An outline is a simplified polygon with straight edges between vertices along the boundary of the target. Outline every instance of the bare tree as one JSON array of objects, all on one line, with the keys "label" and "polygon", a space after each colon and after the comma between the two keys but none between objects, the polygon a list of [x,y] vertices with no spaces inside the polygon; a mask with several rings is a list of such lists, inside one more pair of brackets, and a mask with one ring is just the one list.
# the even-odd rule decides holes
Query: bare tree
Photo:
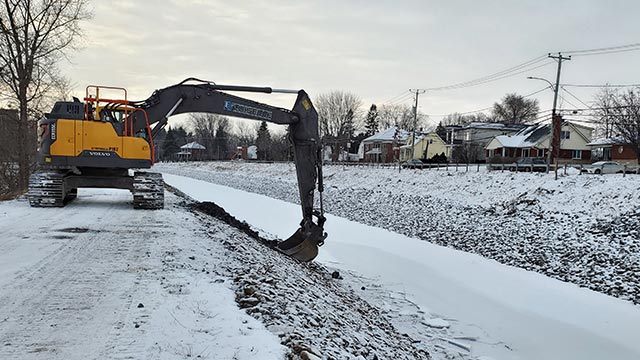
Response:
[{"label": "bare tree", "polygon": [[321,135],[325,143],[334,147],[334,160],[337,160],[340,153],[348,148],[348,144],[353,136],[356,130],[362,128],[362,102],[359,97],[352,93],[340,91],[333,91],[328,93],[319,95],[315,101],[315,105],[319,116]]},{"label": "bare tree", "polygon": [[453,113],[446,116],[442,119],[441,124],[444,126],[452,125],[456,125],[465,126],[473,122],[490,122],[492,121],[485,113],[479,112],[481,113],[467,114]]},{"label": "bare tree", "polygon": [[13,101],[17,103],[19,118],[19,125],[16,151],[19,171],[18,184],[19,188],[25,188],[28,182],[30,159],[35,149],[29,147],[33,124],[29,124],[30,114],[37,110],[37,105],[41,103],[43,96],[53,89],[60,87],[61,78],[56,65],[60,59],[65,58],[67,52],[72,49],[75,42],[81,34],[80,21],[90,18],[86,0],[2,0],[0,7],[0,85]]},{"label": "bare tree", "polygon": [[386,129],[392,126],[396,126],[405,130],[413,130],[415,121],[416,129],[425,128],[428,117],[420,112],[417,115],[417,123],[414,118],[414,108],[405,104],[386,104],[380,106],[378,109],[378,119],[381,129]]},{"label": "bare tree", "polygon": [[251,145],[255,143],[256,139],[257,130],[246,122],[237,122],[234,129],[233,133],[237,138],[238,145],[245,146]]},{"label": "bare tree", "polygon": [[512,93],[513,94],[508,94],[502,99],[501,103],[494,103],[493,108],[492,115],[495,121],[514,124],[528,123],[536,119],[539,112],[538,99],[527,99],[523,96]]},{"label": "bare tree", "polygon": [[358,96],[349,92],[339,91],[334,91],[317,96],[315,102],[315,106],[318,112],[322,136],[342,137],[347,136],[351,136],[354,130],[360,128],[362,102]]},{"label": "bare tree", "polygon": [[622,92],[611,90],[602,92],[598,95],[597,100],[598,108],[596,108],[596,115],[603,121],[609,135],[619,137],[622,141],[633,149],[637,156],[640,156],[640,87]]},{"label": "bare tree", "polygon": [[618,102],[616,99],[619,95],[616,89],[613,89],[609,87],[605,87],[598,92],[595,96],[595,115],[597,119],[595,129],[596,135],[601,137],[608,138],[612,137],[612,129],[613,125],[611,121],[614,114],[611,114],[610,111],[614,105],[614,104]]}]

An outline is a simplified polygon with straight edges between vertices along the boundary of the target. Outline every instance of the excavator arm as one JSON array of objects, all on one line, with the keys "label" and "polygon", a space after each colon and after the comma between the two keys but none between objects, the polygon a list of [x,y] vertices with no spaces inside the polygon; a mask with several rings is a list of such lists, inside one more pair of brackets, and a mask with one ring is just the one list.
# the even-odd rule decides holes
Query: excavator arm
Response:
[{"label": "excavator arm", "polygon": [[[316,256],[327,235],[324,231],[325,218],[322,207],[322,174],[321,149],[318,128],[318,115],[307,93],[303,91],[279,90],[266,87],[253,87],[222,85],[190,78],[178,84],[156,91],[146,100],[139,102],[130,102],[130,105],[143,110],[130,113],[134,133],[145,131],[152,124],[151,136],[156,135],[166,124],[170,116],[186,113],[210,113],[280,124],[289,125],[290,140],[293,145],[300,200],[303,217],[299,228],[291,237],[279,243],[278,248],[288,255],[303,261],[310,261]],[[272,106],[229,94],[221,91],[230,91],[272,93],[276,92],[297,93],[297,98],[292,110]],[[319,193],[319,209],[314,208],[314,197],[316,186]]]}]

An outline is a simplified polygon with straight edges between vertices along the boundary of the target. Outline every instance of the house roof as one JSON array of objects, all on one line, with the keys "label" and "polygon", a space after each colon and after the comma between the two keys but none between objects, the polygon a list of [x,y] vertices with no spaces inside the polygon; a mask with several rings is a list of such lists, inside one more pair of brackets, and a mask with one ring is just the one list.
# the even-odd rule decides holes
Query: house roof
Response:
[{"label": "house roof", "polygon": [[182,149],[195,149],[202,150],[206,149],[204,146],[196,142],[190,142],[192,143],[188,143],[180,147]]},{"label": "house roof", "polygon": [[[534,147],[550,136],[551,130],[551,124],[548,123],[544,124],[539,124],[530,126],[523,129],[512,135],[503,135],[497,136],[493,139],[497,141],[504,147],[515,148],[525,148]],[[576,128],[578,127],[586,129],[591,129],[591,128],[575,124],[565,120],[562,125]],[[575,130],[587,143],[589,141],[582,132]]]},{"label": "house roof", "polygon": [[[400,129],[394,126],[389,128],[364,139],[363,142],[386,141],[405,141],[410,134],[408,131]],[[397,138],[396,135],[396,130],[397,132]]]},{"label": "house roof", "polygon": [[503,147],[514,148],[527,148],[532,147],[539,143],[543,139],[550,134],[550,124],[538,124],[523,129],[513,135],[504,135],[496,136],[495,140],[499,142]]},{"label": "house roof", "polygon": [[618,137],[614,137],[612,138],[602,138],[596,139],[586,144],[588,146],[598,147],[599,146],[613,145],[620,144],[624,144],[625,142],[622,138]]}]

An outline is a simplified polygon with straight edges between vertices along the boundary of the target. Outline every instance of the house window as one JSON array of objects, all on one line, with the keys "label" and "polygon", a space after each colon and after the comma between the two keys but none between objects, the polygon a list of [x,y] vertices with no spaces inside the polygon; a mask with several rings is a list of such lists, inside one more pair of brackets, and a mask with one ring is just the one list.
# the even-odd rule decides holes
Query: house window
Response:
[{"label": "house window", "polygon": [[570,131],[561,131],[560,135],[560,139],[562,140],[566,139],[570,139]]},{"label": "house window", "polygon": [[522,149],[522,157],[530,157],[530,149]]},{"label": "house window", "polygon": [[494,149],[489,149],[488,152],[489,152],[489,156],[487,157],[492,158],[495,156],[494,153]]},{"label": "house window", "polygon": [[582,159],[582,150],[572,150],[572,159]]}]

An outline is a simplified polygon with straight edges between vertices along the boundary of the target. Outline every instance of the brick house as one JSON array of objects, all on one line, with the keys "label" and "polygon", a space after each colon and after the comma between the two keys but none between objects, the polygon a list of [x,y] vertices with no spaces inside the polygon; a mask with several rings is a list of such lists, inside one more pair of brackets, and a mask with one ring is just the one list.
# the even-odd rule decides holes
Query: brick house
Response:
[{"label": "brick house", "polygon": [[619,163],[622,165],[638,165],[639,163],[638,155],[623,139],[614,137],[615,138],[605,138],[597,139],[587,144],[586,145],[592,149],[592,161],[598,161],[602,160],[607,161],[614,161]]},{"label": "brick house", "polygon": [[398,161],[399,157],[399,152],[400,146],[404,145],[410,133],[395,127],[391,127],[387,129],[362,140],[359,150],[360,159],[365,162],[384,163],[389,163]]}]

